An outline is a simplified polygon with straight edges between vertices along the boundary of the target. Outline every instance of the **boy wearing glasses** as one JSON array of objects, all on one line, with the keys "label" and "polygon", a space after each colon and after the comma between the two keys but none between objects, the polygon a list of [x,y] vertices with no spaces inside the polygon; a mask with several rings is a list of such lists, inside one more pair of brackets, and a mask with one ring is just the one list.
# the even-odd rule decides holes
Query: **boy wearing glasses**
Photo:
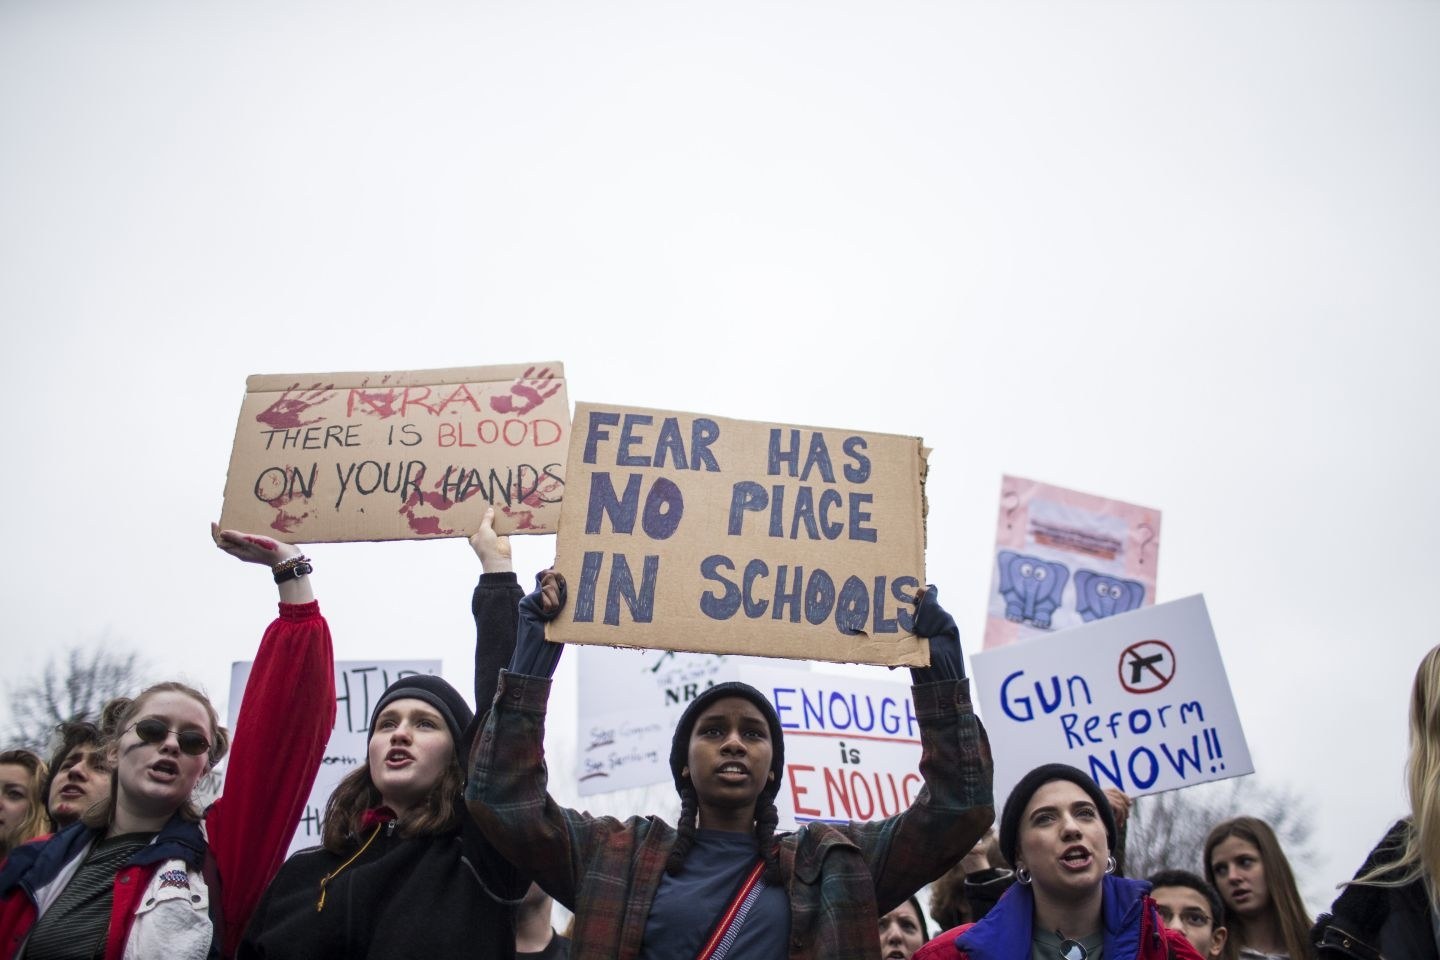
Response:
[{"label": "boy wearing glasses", "polygon": [[1163,870],[1147,878],[1152,885],[1150,896],[1155,901],[1160,918],[1166,926],[1183,934],[1203,957],[1217,960],[1223,955],[1228,933],[1223,924],[1223,908],[1218,892],[1197,874],[1181,870]]}]

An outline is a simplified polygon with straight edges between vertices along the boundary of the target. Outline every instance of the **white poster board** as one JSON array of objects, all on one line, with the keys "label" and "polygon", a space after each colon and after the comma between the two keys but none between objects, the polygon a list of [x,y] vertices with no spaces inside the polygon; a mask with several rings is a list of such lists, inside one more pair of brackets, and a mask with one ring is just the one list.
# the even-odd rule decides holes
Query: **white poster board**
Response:
[{"label": "white poster board", "polygon": [[810,821],[864,821],[884,819],[903,811],[915,800],[923,784],[918,770],[922,746],[906,670],[903,680],[871,680],[818,672],[777,671],[770,667],[742,667],[740,678],[761,690],[776,708],[785,737],[786,771],[776,802],[781,824],[788,828]]},{"label": "white poster board", "polygon": [[698,653],[577,646],[570,655],[578,655],[579,689],[578,697],[576,774],[580,796],[671,782],[668,760],[673,731],[686,706],[701,691],[717,683],[738,679],[738,657]]},{"label": "white poster board", "polygon": [[995,759],[995,796],[1000,802],[1027,771],[1045,762],[1065,762],[1090,774],[1102,788],[1115,787],[1134,797],[1254,772],[1253,766],[1203,598],[1198,595],[1097,621],[1056,634],[988,650],[972,656],[973,682]]},{"label": "white poster board", "polygon": [[919,790],[920,742],[908,680],[871,680],[811,671],[803,662],[677,652],[580,647],[577,776],[581,796],[670,782],[669,753],[675,727],[687,704],[709,686],[728,681],[744,681],[762,691],[776,709],[784,730],[787,766],[776,802],[782,828],[790,828],[811,820],[865,820],[885,818],[908,806]]},{"label": "white poster board", "polygon": [[[404,676],[441,673],[441,660],[388,660],[384,661],[339,661],[335,662],[336,722],[326,747],[320,770],[287,851],[287,855],[321,843],[321,823],[328,798],[343,777],[353,769],[366,763],[369,719],[375,703],[391,682]],[[252,661],[233,662],[226,725],[234,730]]]}]

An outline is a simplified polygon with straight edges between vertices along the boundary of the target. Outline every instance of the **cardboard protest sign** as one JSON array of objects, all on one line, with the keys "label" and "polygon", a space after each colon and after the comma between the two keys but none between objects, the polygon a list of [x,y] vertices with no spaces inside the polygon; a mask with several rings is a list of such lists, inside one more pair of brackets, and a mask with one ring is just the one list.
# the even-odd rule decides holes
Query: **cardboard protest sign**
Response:
[{"label": "cardboard protest sign", "polygon": [[[369,734],[368,722],[376,701],[390,683],[404,676],[441,673],[441,662],[437,660],[395,661],[336,661],[335,666],[336,702],[337,709],[335,726],[326,747],[323,761],[286,855],[320,844],[323,814],[329,797],[341,780],[352,770],[366,763]],[[245,686],[250,674],[252,661],[232,663],[227,727],[235,729]]]},{"label": "cardboard protest sign", "polygon": [[570,423],[562,365],[553,363],[398,372],[261,375],[248,377],[227,477],[221,526],[256,531],[271,529],[298,543],[470,536],[477,530],[487,502],[496,506],[495,530],[500,533],[553,533],[560,514]]},{"label": "cardboard protest sign", "polygon": [[776,709],[785,733],[786,774],[776,799],[781,824],[787,828],[812,820],[870,820],[892,816],[912,803],[921,786],[918,769],[921,750],[918,727],[907,682],[877,681],[814,672],[802,664],[730,656],[585,647],[580,652],[579,747],[576,773],[581,796],[672,781],[668,761],[674,730],[684,709],[701,691],[717,683],[741,679],[762,691]]},{"label": "cardboard protest sign", "polygon": [[1154,603],[1160,527],[1160,511],[1005,475],[1002,488],[984,648],[990,648],[1087,623]]},{"label": "cardboard protest sign", "polygon": [[1250,773],[1254,770],[1203,598],[1199,595],[1098,621],[1054,635],[981,652],[971,657],[974,681],[995,760],[995,794],[999,800],[1033,767],[1048,762],[1066,762],[1090,774],[1102,788],[1113,787],[1137,796]]},{"label": "cardboard protest sign", "polygon": [[925,457],[919,438],[729,420],[707,416],[582,403],[578,405],[567,468],[568,495],[562,507],[556,566],[568,578],[570,601],[546,634],[565,642],[897,665],[928,662],[928,647],[912,634],[914,593],[924,581],[923,484]]}]

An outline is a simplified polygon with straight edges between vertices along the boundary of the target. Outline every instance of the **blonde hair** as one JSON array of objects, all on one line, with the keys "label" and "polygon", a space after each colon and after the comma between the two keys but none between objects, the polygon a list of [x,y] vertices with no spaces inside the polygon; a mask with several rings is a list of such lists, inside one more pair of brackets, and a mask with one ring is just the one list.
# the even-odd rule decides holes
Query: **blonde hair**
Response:
[{"label": "blonde hair", "polygon": [[16,765],[28,772],[26,787],[30,803],[25,819],[0,836],[0,860],[4,859],[9,852],[20,845],[50,832],[50,823],[40,788],[47,778],[47,764],[36,754],[26,749],[14,749],[0,752],[0,765]]},{"label": "blonde hair", "polygon": [[[123,735],[139,717],[146,701],[154,695],[164,693],[177,693],[195,700],[205,709],[210,725],[210,746],[206,770],[212,769],[226,754],[229,748],[229,734],[220,724],[217,712],[207,697],[197,689],[176,680],[151,685],[132,700],[118,698],[106,706],[106,715],[114,710],[116,718],[105,745],[106,749],[116,746]],[[113,818],[120,782],[119,775],[112,775],[110,793],[92,805],[81,817],[86,826],[96,830],[108,826]],[[187,799],[176,811],[184,818],[193,821],[202,820],[202,813],[193,800]]]},{"label": "blonde hair", "polygon": [[1405,836],[1403,849],[1398,859],[1378,865],[1350,882],[1356,884],[1398,888],[1423,878],[1432,908],[1440,910],[1440,808],[1440,646],[1435,646],[1423,657],[1416,673],[1412,689],[1409,724],[1409,753],[1406,765],[1406,780],[1412,815]]}]

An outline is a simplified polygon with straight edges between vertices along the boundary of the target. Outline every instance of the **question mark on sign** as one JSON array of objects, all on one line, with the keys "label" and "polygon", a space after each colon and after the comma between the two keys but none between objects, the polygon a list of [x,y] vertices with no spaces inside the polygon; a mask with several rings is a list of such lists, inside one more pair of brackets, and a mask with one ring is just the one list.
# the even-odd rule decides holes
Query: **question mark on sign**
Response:
[{"label": "question mark on sign", "polygon": [[1154,530],[1148,522],[1143,522],[1136,527],[1135,536],[1139,541],[1138,554],[1139,552],[1138,562],[1142,565],[1146,562],[1144,557],[1146,548],[1155,540],[1156,536]]},{"label": "question mark on sign", "polygon": [[1013,529],[1013,515],[1019,505],[1019,497],[1012,491],[1003,491],[1001,505],[1004,512],[1007,530]]}]

